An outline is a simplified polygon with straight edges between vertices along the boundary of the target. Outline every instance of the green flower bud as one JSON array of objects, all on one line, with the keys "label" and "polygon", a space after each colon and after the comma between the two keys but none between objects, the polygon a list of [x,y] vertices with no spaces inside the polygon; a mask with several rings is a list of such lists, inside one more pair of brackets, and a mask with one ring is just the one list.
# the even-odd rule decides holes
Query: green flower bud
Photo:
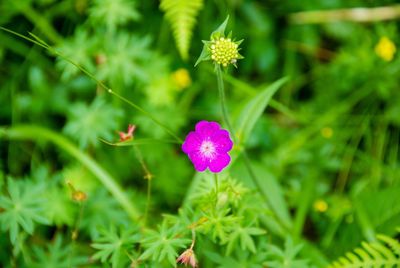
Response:
[{"label": "green flower bud", "polygon": [[240,56],[238,52],[238,45],[229,38],[220,37],[219,39],[211,41],[211,46],[210,44],[209,48],[211,51],[211,59],[218,64],[222,64],[225,68],[229,65],[227,64],[233,64],[235,65]]},{"label": "green flower bud", "polygon": [[204,45],[200,56],[195,65],[195,66],[202,61],[211,60],[216,64],[221,65],[224,67],[227,67],[231,64],[236,67],[237,60],[243,58],[243,56],[239,54],[239,46],[242,40],[238,41],[233,41],[231,38],[231,33],[225,38],[225,30],[229,17],[211,34],[211,41],[203,41]]}]

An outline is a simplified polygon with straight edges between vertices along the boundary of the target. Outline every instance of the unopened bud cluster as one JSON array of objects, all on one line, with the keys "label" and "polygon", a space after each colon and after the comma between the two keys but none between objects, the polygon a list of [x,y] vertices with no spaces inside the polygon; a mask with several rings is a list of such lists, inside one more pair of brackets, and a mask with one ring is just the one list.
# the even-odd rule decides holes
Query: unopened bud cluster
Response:
[{"label": "unopened bud cluster", "polygon": [[229,38],[220,37],[219,39],[211,41],[210,49],[211,51],[211,59],[215,61],[217,64],[221,64],[225,67],[227,67],[229,63],[235,65],[240,56],[238,52],[238,45]]}]

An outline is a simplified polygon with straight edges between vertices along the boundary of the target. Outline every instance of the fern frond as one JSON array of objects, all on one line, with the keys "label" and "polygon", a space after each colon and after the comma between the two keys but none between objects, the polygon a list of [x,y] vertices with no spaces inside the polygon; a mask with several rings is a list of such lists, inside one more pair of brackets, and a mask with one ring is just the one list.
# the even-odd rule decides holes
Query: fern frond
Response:
[{"label": "fern frond", "polygon": [[349,252],[345,254],[345,256],[341,257],[336,261],[331,264],[328,268],[361,268],[374,267],[378,268],[383,267],[400,267],[400,243],[396,240],[390,237],[383,235],[376,235],[380,243],[376,242],[370,243],[365,242],[361,243],[362,247],[354,249],[353,252]]},{"label": "fern frond", "polygon": [[161,9],[165,12],[165,16],[171,25],[176,44],[181,57],[185,60],[188,58],[188,54],[193,28],[196,22],[196,17],[198,13],[203,7],[203,0],[162,0],[160,6]]},{"label": "fern frond", "polygon": [[399,241],[396,240],[392,238],[388,237],[384,235],[377,235],[377,238],[382,241],[386,243],[392,250],[393,252],[399,256],[400,256],[400,245]]}]

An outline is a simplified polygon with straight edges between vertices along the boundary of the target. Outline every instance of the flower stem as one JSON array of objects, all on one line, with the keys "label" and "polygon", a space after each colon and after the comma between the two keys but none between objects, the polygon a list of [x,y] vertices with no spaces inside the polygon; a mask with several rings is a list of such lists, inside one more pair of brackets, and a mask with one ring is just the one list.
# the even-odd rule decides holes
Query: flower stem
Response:
[{"label": "flower stem", "polygon": [[218,173],[214,173],[215,187],[215,191],[216,195],[215,200],[215,208],[217,207],[218,199],[219,188],[218,185]]},{"label": "flower stem", "polygon": [[146,226],[149,212],[150,208],[151,200],[151,179],[147,179],[147,192],[146,205],[144,217],[144,226]]},{"label": "flower stem", "polygon": [[226,104],[225,91],[224,86],[223,77],[221,69],[219,65],[216,65],[216,68],[217,82],[219,94],[220,102],[223,118],[224,121],[228,128],[228,129],[232,136],[235,145],[236,144],[236,138],[233,127],[230,121]]},{"label": "flower stem", "polygon": [[143,221],[143,225],[146,226],[147,221],[150,208],[151,200],[151,183],[153,175],[152,175],[144,161],[143,157],[137,145],[133,145],[136,155],[137,158],[140,163],[145,174],[143,178],[147,180],[147,191],[146,204],[144,216]]},{"label": "flower stem", "polygon": [[[220,102],[223,118],[224,121],[228,129],[231,134],[234,144],[238,144],[234,130],[229,118],[226,102],[224,87],[223,76],[221,68],[219,65],[216,65],[217,86],[218,86]],[[273,206],[268,194],[264,192],[254,171],[252,167],[250,159],[244,147],[241,152],[243,157],[246,168],[253,182],[261,196],[270,208],[274,213],[274,214],[279,215],[276,210],[275,206]],[[286,231],[289,227],[280,220],[279,217],[275,217],[279,223]]]}]

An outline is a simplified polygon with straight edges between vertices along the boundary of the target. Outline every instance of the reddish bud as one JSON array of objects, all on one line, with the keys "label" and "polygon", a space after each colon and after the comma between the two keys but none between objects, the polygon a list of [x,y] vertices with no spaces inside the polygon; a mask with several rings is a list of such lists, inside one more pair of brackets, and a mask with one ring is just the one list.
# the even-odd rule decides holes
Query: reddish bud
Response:
[{"label": "reddish bud", "polygon": [[179,262],[183,264],[188,265],[188,264],[194,268],[197,267],[197,263],[194,252],[192,249],[193,248],[190,248],[186,250],[176,259],[177,263],[179,263]]},{"label": "reddish bud", "polygon": [[119,132],[120,140],[122,142],[133,139],[133,134],[136,128],[136,125],[133,125],[129,124],[128,126],[128,130],[125,134],[125,132]]}]

